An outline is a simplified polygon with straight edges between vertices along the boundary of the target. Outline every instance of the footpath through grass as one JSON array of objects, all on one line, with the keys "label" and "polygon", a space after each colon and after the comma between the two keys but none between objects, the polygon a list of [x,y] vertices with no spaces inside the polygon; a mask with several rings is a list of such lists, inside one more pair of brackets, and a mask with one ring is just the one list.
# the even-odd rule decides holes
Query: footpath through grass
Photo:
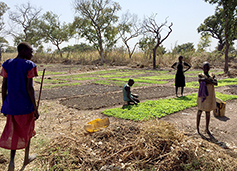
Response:
[{"label": "footpath through grass", "polygon": [[[136,106],[134,105],[126,106],[125,109],[119,108],[105,109],[107,110],[102,111],[102,113],[108,116],[111,116],[124,119],[138,121],[145,120],[149,120],[153,118],[160,118],[165,116],[188,108],[197,106],[196,100],[197,98],[197,93],[177,98],[160,99],[155,101],[151,101],[149,100],[145,102],[141,103]],[[221,99],[225,101],[233,99],[237,99],[237,95],[229,95],[216,92],[216,97]]]}]

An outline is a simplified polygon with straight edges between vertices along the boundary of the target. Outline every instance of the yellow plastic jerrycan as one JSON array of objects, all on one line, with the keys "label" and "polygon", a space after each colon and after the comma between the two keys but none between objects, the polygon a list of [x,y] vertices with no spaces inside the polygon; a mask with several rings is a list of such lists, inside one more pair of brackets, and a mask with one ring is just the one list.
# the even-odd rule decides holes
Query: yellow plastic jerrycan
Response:
[{"label": "yellow plastic jerrycan", "polygon": [[225,102],[218,98],[216,98],[216,109],[212,112],[214,112],[214,116],[219,117],[217,116],[224,117],[225,116],[226,102]]},{"label": "yellow plastic jerrycan", "polygon": [[100,130],[100,129],[108,127],[110,123],[108,118],[102,119],[96,118],[98,119],[95,119],[89,122],[85,125],[84,124],[84,129],[88,132],[95,132]]}]

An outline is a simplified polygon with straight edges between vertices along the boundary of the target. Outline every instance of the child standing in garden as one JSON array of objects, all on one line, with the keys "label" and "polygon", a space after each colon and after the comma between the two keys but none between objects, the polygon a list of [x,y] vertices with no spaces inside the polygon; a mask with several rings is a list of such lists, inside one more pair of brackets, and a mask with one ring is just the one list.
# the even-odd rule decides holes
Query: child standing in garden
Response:
[{"label": "child standing in garden", "polygon": [[198,109],[197,116],[197,132],[200,134],[199,130],[200,120],[202,112],[203,111],[205,111],[206,115],[206,133],[209,134],[210,134],[209,128],[210,116],[210,111],[215,110],[216,108],[216,99],[215,94],[214,85],[217,85],[217,81],[214,74],[209,74],[210,66],[211,65],[207,62],[204,62],[203,65],[203,71],[204,73],[199,74],[199,88],[197,100],[197,105]]},{"label": "child standing in garden", "polygon": [[11,150],[10,158],[10,162],[8,168],[10,171],[14,170],[14,161],[16,150],[25,148],[25,156],[23,166],[25,166],[29,163],[35,159],[36,155],[29,156],[30,140],[34,133],[35,120],[38,119],[39,115],[35,100],[33,82],[33,77],[38,76],[37,71],[36,65],[30,60],[33,56],[33,50],[30,44],[26,42],[21,42],[17,47],[18,52],[18,56],[13,59],[9,59],[4,62],[2,66],[2,70],[0,75],[3,76],[2,89],[2,106],[1,111],[7,118],[6,124],[0,139],[0,147]]}]

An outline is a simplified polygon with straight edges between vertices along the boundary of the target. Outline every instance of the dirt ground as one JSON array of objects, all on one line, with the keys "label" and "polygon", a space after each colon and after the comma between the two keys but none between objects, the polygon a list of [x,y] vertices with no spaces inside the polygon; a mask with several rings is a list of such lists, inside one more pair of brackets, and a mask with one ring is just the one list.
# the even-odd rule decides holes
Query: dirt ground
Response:
[{"label": "dirt ground", "polygon": [[[83,125],[89,121],[98,118],[105,118],[101,111],[107,108],[118,107],[122,107],[123,103],[122,96],[122,89],[119,87],[96,84],[86,83],[81,85],[69,87],[49,89],[44,89],[41,96],[40,111],[41,115],[36,124],[36,130],[37,134],[34,138],[41,137],[45,137],[49,139],[56,136],[66,134],[68,130],[75,132],[83,129]],[[219,143],[224,148],[231,149],[237,157],[237,131],[236,127],[237,119],[236,115],[237,111],[237,100],[230,100],[232,101],[227,101],[225,117],[217,118],[211,114],[210,131],[215,139],[215,143]],[[176,125],[178,129],[183,131],[185,135],[195,138],[193,139],[200,138],[200,135],[196,131],[196,118],[197,108],[193,107],[167,116],[161,119],[172,123]],[[148,100],[155,100],[161,98],[175,97],[174,86],[172,85],[173,81],[172,80],[168,83],[156,86],[132,88],[133,93],[139,94],[141,102]],[[237,86],[217,87],[215,90],[223,93],[237,95]],[[111,117],[109,117],[111,124],[118,122],[122,122],[132,124],[143,124],[143,122],[137,122],[124,120]],[[205,125],[205,113],[203,113],[201,120],[201,132],[206,140],[211,141],[210,137],[204,133]],[[184,96],[198,91],[197,89],[185,88],[184,91]],[[5,123],[5,117],[0,117],[1,131]],[[38,91],[39,85],[36,85],[36,97],[38,97],[39,89]],[[185,80],[190,81],[196,80],[196,78],[189,78]],[[22,162],[21,158],[17,164]],[[26,168],[30,170],[31,166]]]},{"label": "dirt ground", "polygon": [[[78,125],[82,125],[89,121],[98,117],[106,117],[99,113],[106,108],[119,107],[123,105],[122,95],[120,87],[96,84],[85,83],[81,85],[77,86],[43,90],[41,98],[42,98],[42,101],[52,102],[52,101],[61,107],[66,108],[63,110],[74,110],[74,113],[80,113],[80,118],[79,120],[73,119],[73,124]],[[237,122],[236,111],[237,111],[236,100],[232,100],[227,102],[226,109],[226,113],[225,117],[217,118],[212,114],[211,115],[210,130],[214,138],[218,141],[230,148],[237,150],[237,132],[235,123]],[[200,137],[196,131],[196,118],[197,108],[195,107],[172,114],[160,119],[170,122],[174,123],[179,129],[184,131],[186,135],[196,138]],[[148,100],[154,100],[162,98],[174,97],[174,92],[173,79],[168,83],[161,85],[145,87],[132,88],[133,93],[139,94],[141,102]],[[237,95],[237,88],[236,84],[231,86],[219,87],[215,90],[223,93]],[[200,127],[205,139],[205,135],[208,141],[209,137],[204,133],[205,123],[205,114],[203,112]],[[184,94],[187,95],[191,93],[197,92],[197,89],[185,88],[184,90]],[[197,80],[196,78],[187,77],[185,82]],[[36,90],[36,98],[38,95],[38,90]],[[80,119],[85,117],[86,119]],[[112,120],[115,118],[111,118]]]}]

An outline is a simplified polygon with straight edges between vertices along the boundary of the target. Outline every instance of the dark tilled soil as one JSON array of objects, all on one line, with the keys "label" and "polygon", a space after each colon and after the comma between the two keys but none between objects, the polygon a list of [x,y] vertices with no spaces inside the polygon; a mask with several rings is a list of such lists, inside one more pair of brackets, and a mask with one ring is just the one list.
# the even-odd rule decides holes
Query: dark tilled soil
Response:
[{"label": "dark tilled soil", "polygon": [[[60,88],[51,89],[47,89],[42,91],[41,99],[44,100],[48,100],[64,98],[68,98],[76,96],[84,95],[88,95],[105,93],[117,91],[121,90],[120,89],[119,87],[102,85],[98,84],[90,84],[88,85],[76,86]],[[38,91],[36,91],[36,97],[38,97]],[[89,101],[89,98],[88,99]]]},{"label": "dark tilled soil", "polygon": [[[74,108],[81,110],[87,110],[96,109],[115,106],[118,105],[122,105],[124,104],[122,94],[122,89],[123,88],[106,86],[94,84],[89,84],[91,85],[78,86],[74,86],[74,87],[55,90],[51,93],[45,91],[42,97],[46,99],[62,98],[59,102],[64,105],[69,107]],[[169,96],[173,96],[175,91],[173,87],[161,86],[157,86],[153,87],[148,87],[136,88],[132,89],[132,92],[139,95],[139,100],[143,101],[144,100],[152,99],[165,98]],[[186,88],[184,93],[189,93],[194,92],[197,90]],[[63,93],[58,93],[58,92],[62,92]]]},{"label": "dark tilled soil", "polygon": [[229,88],[225,90],[225,93],[230,94],[237,95],[237,85],[233,85],[229,86],[226,86]]}]

